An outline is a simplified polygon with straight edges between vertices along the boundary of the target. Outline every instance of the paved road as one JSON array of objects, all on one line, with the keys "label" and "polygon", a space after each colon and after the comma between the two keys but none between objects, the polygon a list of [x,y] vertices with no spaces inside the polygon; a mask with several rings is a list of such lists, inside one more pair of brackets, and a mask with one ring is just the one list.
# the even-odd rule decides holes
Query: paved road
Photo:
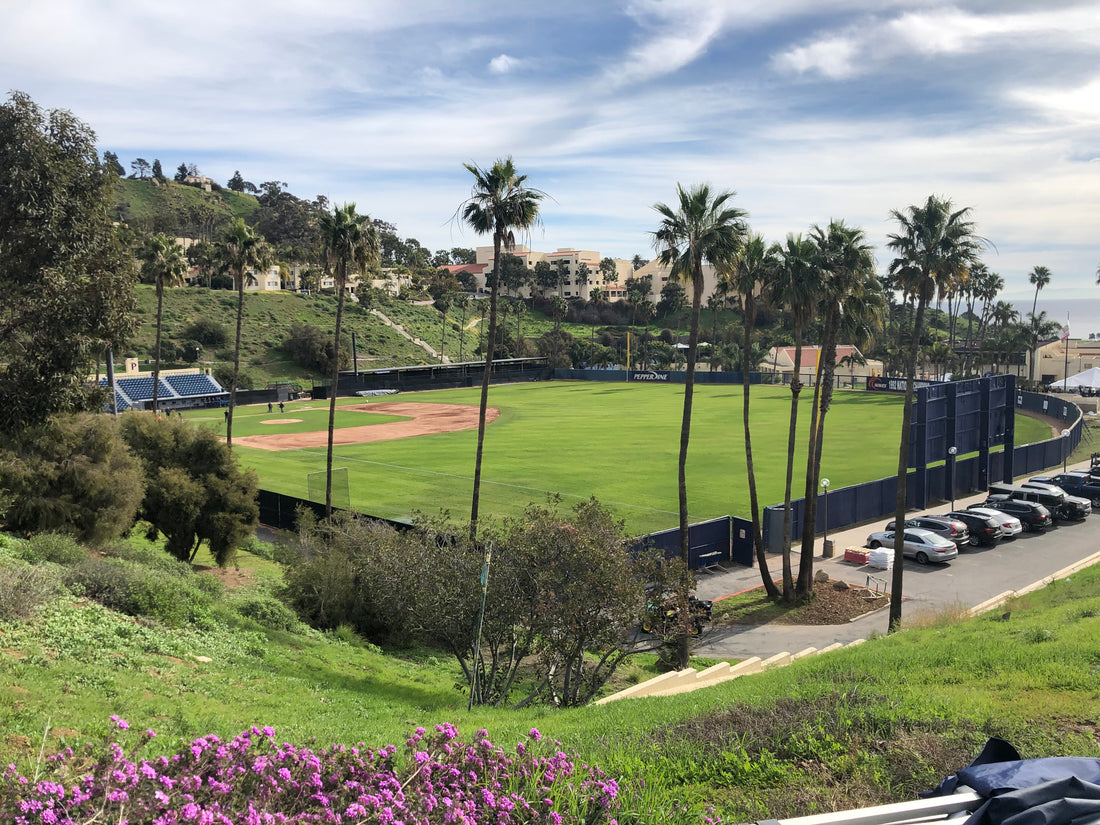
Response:
[{"label": "paved road", "polygon": [[[1100,551],[1100,511],[1081,522],[1063,522],[1043,534],[1023,533],[1014,539],[1002,541],[996,548],[974,547],[966,549],[950,564],[921,566],[910,560],[905,561],[903,618],[957,604],[970,607],[1010,590],[1018,590]],[[887,632],[888,610],[883,609],[844,625],[814,626],[768,625],[716,629],[708,632],[695,648],[696,655],[718,658],[768,657],[781,652],[797,652],[808,647],[822,648],[834,642],[844,643],[866,637],[874,631]],[[842,561],[844,547],[863,546],[869,533],[883,528],[888,518],[879,523],[831,534],[838,556],[826,560],[822,555],[822,539],[818,538],[814,571],[822,569],[832,578],[863,586],[870,574],[889,583],[891,573]],[[707,599],[716,599],[760,585],[759,569],[739,567],[698,576],[697,595]],[[769,554],[769,570],[775,579],[781,575],[781,556]],[[984,494],[957,500],[956,509],[985,499]],[[926,512],[943,513],[951,509],[947,504]]]}]

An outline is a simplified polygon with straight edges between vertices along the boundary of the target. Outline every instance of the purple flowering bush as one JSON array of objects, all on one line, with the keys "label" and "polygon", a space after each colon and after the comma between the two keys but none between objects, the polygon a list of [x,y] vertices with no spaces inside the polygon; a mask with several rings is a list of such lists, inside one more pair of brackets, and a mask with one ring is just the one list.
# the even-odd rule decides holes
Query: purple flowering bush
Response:
[{"label": "purple flowering bush", "polygon": [[[382,825],[445,823],[518,825],[524,823],[612,825],[618,804],[618,785],[598,768],[579,763],[559,749],[546,747],[536,729],[510,753],[492,743],[482,729],[471,742],[462,742],[454,725],[440,724],[430,733],[419,727],[406,741],[402,760],[395,745],[378,748],[336,746],[319,751],[277,742],[273,728],[252,727],[226,743],[213,734],[198,738],[173,755],[139,760],[135,753],[156,734],[151,730],[119,737],[138,739],[128,755],[115,737],[77,752],[68,748],[45,759],[32,779],[22,774],[11,764],[0,779],[0,823],[60,825],[90,822],[176,824],[229,824],[378,822]],[[116,732],[130,728],[126,720],[112,716]]]}]

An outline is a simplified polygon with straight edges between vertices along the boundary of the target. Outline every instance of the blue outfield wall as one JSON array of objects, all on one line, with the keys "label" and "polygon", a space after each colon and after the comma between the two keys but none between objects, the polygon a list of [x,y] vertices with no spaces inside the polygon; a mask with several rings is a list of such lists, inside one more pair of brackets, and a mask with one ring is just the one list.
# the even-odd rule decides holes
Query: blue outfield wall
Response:
[{"label": "blue outfield wall", "polygon": [[[1059,464],[1078,446],[1082,436],[1083,420],[1080,410],[1071,402],[1058,397],[1018,391],[1015,405],[1017,409],[1039,413],[1064,422],[1070,435],[1013,447],[1012,477],[1035,474]],[[829,491],[818,495],[815,532],[836,531],[861,523],[891,516],[895,513],[898,477],[892,476],[874,481]],[[952,479],[950,456],[947,462],[927,468],[926,502],[920,500],[920,489],[913,483],[917,472],[910,469],[906,488],[908,509],[925,509],[928,500],[945,502],[989,489],[987,480],[1004,479],[1004,452],[990,452],[988,458],[988,468],[983,468],[980,455],[954,461],[954,473]],[[763,513],[765,544],[772,553],[782,551],[783,504],[766,507]],[[792,541],[801,541],[805,499],[792,500]]]},{"label": "blue outfield wall", "polygon": [[[652,370],[582,369],[554,369],[553,378],[557,380],[573,380],[651,383],[666,383],[685,384],[686,371]],[[743,384],[742,372],[723,372],[695,371],[695,384]],[[749,384],[762,384],[762,373],[751,371]]]}]

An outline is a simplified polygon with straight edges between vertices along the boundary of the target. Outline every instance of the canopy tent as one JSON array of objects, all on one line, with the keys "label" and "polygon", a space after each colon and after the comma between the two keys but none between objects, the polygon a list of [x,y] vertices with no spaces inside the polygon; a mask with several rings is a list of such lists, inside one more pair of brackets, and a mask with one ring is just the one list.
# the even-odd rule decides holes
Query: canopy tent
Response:
[{"label": "canopy tent", "polygon": [[1100,389],[1100,368],[1094,367],[1082,372],[1051,384],[1051,388],[1058,389],[1078,389],[1082,387],[1087,387],[1093,389]]}]

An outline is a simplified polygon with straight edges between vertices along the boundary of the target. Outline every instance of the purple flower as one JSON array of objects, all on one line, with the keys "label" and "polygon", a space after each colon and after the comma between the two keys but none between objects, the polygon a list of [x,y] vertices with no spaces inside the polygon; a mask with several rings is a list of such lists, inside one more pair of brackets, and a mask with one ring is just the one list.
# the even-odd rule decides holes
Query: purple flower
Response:
[{"label": "purple flower", "polygon": [[127,730],[129,726],[128,722],[116,715],[112,715],[109,717],[121,730]]}]

